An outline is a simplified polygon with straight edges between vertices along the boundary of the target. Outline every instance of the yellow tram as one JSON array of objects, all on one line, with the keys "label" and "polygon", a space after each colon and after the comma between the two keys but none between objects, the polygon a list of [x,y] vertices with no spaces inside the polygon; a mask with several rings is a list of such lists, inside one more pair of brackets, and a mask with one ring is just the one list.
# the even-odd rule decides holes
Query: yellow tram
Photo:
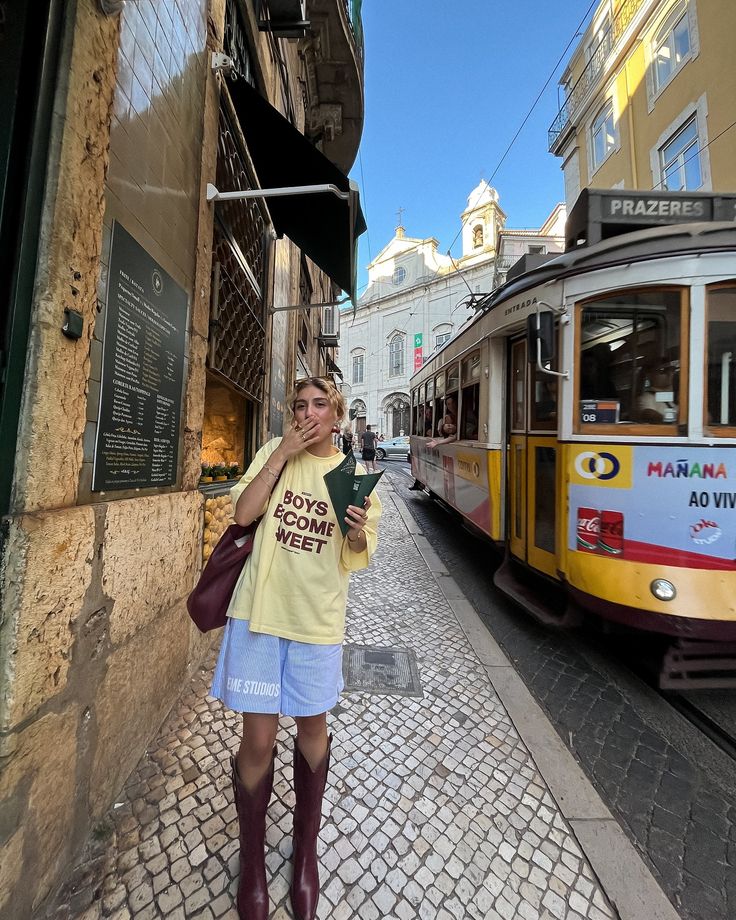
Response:
[{"label": "yellow tram", "polygon": [[[736,195],[585,190],[569,217],[566,253],[512,278],[478,304],[474,317],[412,377],[412,473],[435,495],[505,550],[505,559],[495,582],[543,620],[566,623],[580,610],[645,630],[700,640],[736,641]],[[555,594],[566,599],[558,610],[546,600]]]}]

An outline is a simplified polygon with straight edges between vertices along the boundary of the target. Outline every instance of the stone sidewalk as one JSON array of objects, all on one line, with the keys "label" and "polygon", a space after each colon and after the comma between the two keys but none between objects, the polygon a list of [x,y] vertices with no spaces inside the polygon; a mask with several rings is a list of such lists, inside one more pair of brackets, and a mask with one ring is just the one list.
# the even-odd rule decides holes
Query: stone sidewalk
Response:
[{"label": "stone sidewalk", "polygon": [[[384,509],[379,550],[370,569],[352,578],[346,642],[367,646],[411,649],[417,657],[422,697],[347,691],[328,720],[335,737],[319,847],[322,884],[319,917],[343,920],[498,918],[600,920],[617,917],[577,839],[495,691],[486,668],[421,553],[403,504],[388,484],[381,489]],[[238,864],[237,821],[231,797],[228,758],[238,745],[240,719],[207,695],[215,654],[190,685],[97,831],[59,898],[45,916],[57,920],[222,918],[236,918],[233,902]],[[279,733],[275,780],[267,833],[267,861],[273,920],[291,917],[287,896],[290,877],[293,721],[284,719]]]}]

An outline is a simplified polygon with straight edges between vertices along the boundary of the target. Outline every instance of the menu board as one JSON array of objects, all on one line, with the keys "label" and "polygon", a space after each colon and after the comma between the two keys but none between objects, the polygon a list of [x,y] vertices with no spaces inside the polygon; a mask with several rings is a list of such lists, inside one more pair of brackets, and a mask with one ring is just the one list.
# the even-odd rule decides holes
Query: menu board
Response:
[{"label": "menu board", "polygon": [[118,222],[114,222],[109,267],[99,415],[94,457],[92,491],[101,491],[168,486],[176,483],[188,302],[187,294],[155,261]]}]

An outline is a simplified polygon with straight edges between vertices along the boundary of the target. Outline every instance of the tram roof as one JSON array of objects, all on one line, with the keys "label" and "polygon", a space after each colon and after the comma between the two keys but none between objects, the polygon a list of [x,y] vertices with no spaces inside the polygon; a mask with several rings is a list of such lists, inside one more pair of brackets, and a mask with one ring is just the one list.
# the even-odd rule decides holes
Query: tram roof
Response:
[{"label": "tram roof", "polygon": [[697,254],[706,251],[736,251],[736,222],[731,221],[682,224],[645,229],[609,238],[598,243],[562,254],[504,284],[478,303],[476,316],[494,308],[497,304],[540,284],[598,269],[675,255]]}]

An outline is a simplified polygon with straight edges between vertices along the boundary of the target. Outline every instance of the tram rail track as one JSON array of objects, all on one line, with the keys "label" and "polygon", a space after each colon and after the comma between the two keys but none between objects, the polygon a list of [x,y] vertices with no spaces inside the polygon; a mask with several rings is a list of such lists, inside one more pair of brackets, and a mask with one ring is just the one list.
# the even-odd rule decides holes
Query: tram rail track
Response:
[{"label": "tram rail track", "polygon": [[[705,735],[725,753],[736,762],[736,732],[731,731],[722,725],[702,708],[697,705],[696,701],[688,699],[679,691],[662,690],[660,692],[665,701],[683,716],[691,724]],[[736,709],[736,695],[733,703]]]}]

